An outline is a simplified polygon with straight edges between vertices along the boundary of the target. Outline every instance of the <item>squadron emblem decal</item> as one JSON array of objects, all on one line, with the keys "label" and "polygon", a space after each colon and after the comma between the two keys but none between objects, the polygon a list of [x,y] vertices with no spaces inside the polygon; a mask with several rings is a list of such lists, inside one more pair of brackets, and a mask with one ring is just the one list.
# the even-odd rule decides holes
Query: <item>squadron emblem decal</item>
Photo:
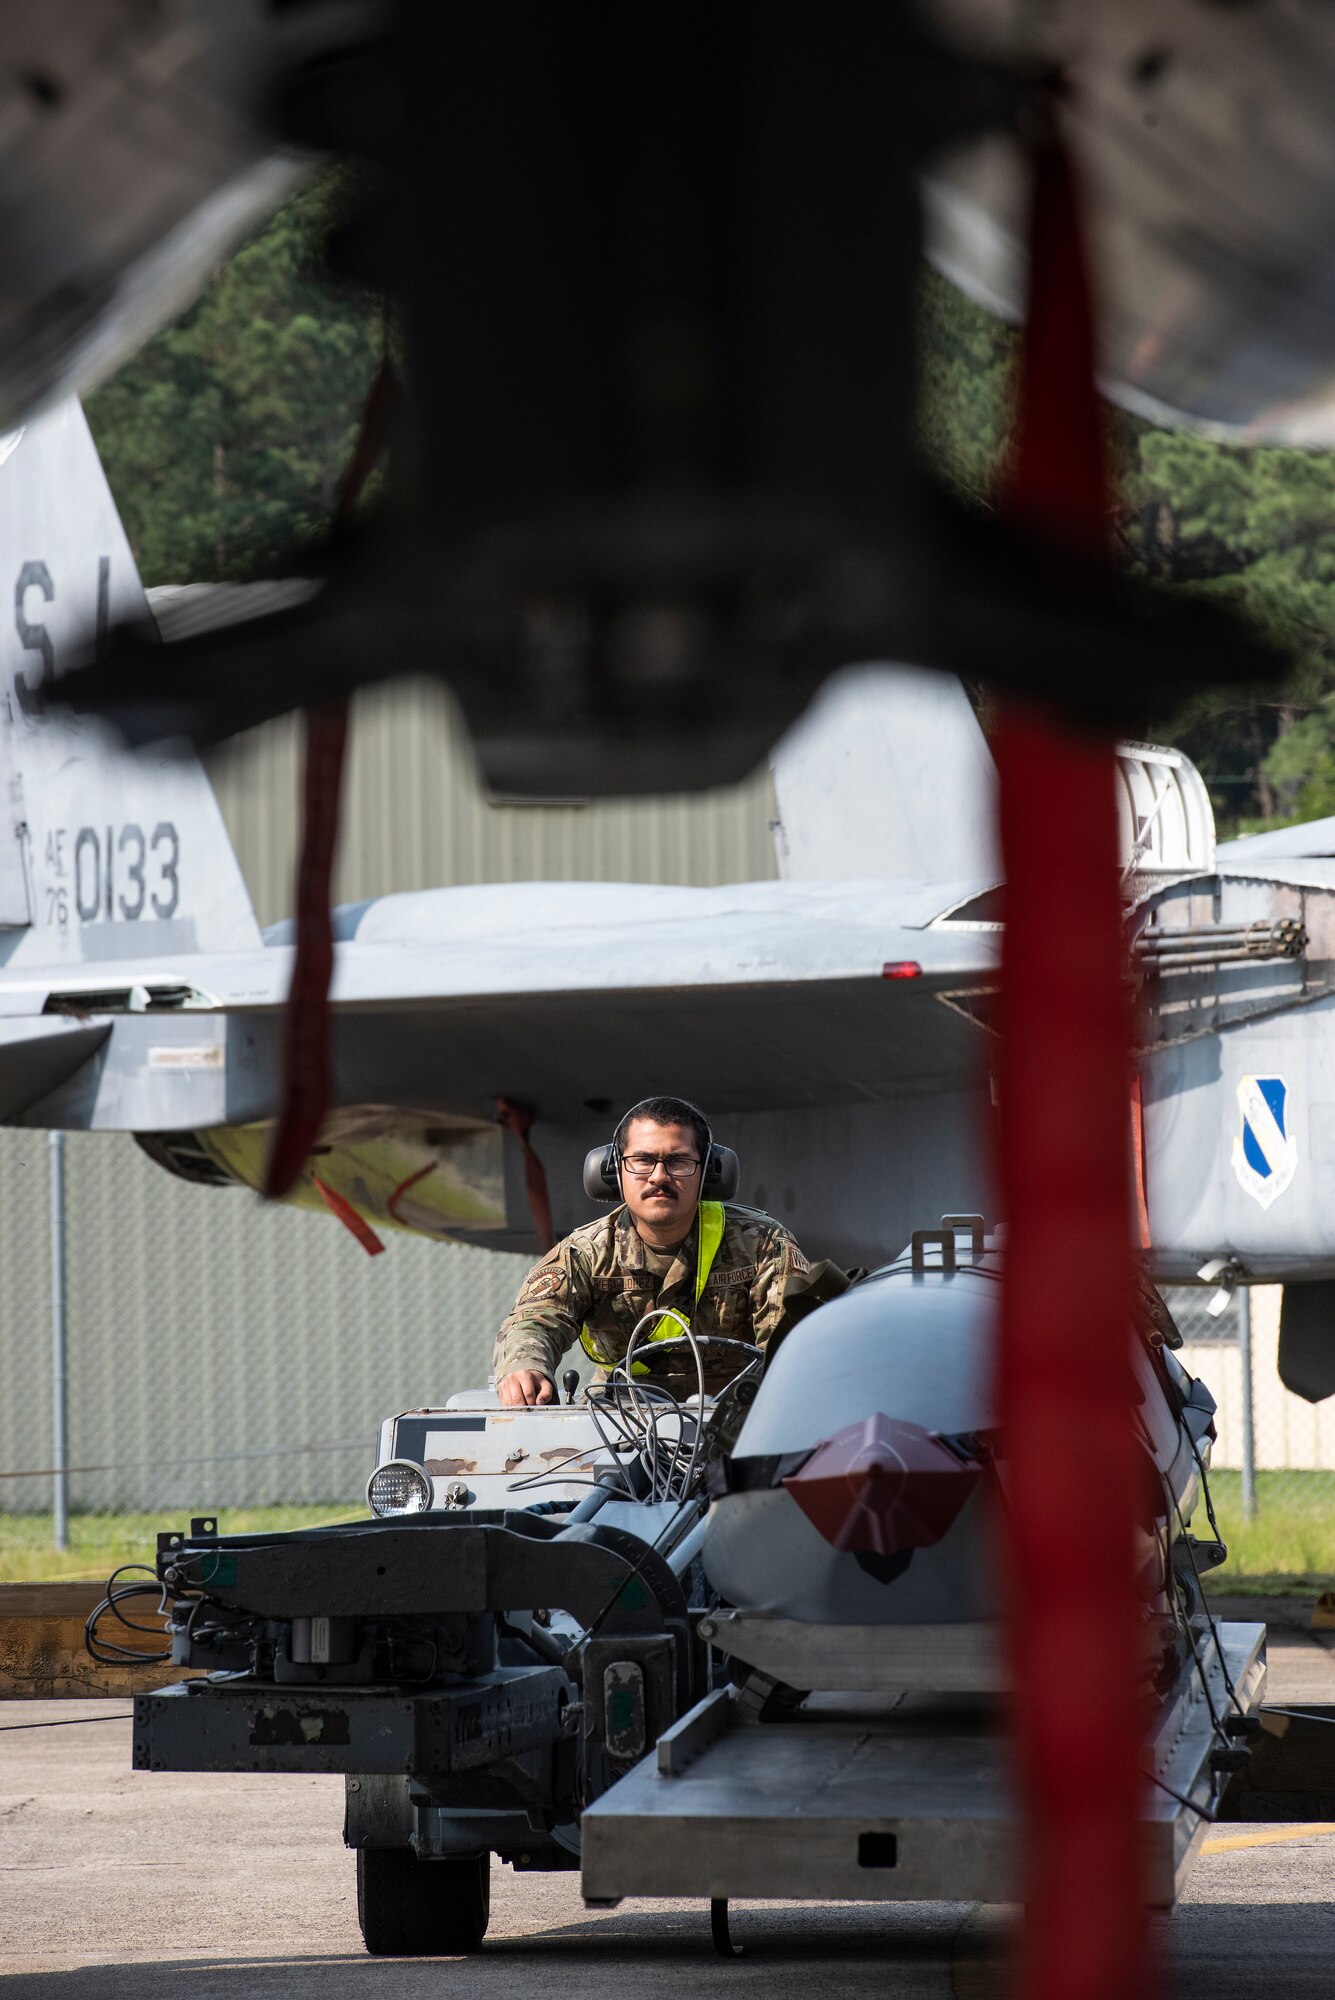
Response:
[{"label": "squadron emblem decal", "polygon": [[1236,1093],[1240,1112],[1240,1128],[1233,1140],[1232,1159],[1234,1173],[1243,1190],[1266,1209],[1291,1185],[1298,1165],[1296,1144],[1288,1128],[1288,1088],[1283,1077],[1247,1075],[1239,1080]]}]

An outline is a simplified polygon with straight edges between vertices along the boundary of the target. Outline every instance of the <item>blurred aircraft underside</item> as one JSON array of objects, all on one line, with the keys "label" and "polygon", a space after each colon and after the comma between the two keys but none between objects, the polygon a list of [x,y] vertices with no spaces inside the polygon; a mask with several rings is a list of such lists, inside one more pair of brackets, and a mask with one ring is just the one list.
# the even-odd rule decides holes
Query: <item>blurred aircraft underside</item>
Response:
[{"label": "blurred aircraft underside", "polygon": [[308,0],[271,4],[14,4],[0,21],[1,423],[95,383],[186,302],[216,262],[315,162],[332,155],[362,162],[365,202],[330,248],[336,271],[389,293],[403,324],[405,364],[383,438],[391,475],[380,515],[331,537],[312,602],[159,652],[124,634],[72,688],[138,740],[182,732],[201,742],[393,673],[438,673],[460,695],[488,779],[512,793],[698,788],[751,769],[831,670],[852,658],[904,656],[1052,698],[1124,730],[1143,730],[1200,677],[1256,676],[1268,662],[1232,625],[1163,602],[958,507],[920,467],[913,445],[915,285],[924,250],[973,295],[1015,312],[1022,284],[1023,139],[1052,111],[1051,70],[1060,64],[1062,113],[1089,181],[1109,387],[1136,407],[1312,443],[1335,437],[1330,98],[1335,32],[1312,8],[1060,4],[1031,17],[977,0],[837,16],[794,0],[564,7],[506,0],[482,10]]}]

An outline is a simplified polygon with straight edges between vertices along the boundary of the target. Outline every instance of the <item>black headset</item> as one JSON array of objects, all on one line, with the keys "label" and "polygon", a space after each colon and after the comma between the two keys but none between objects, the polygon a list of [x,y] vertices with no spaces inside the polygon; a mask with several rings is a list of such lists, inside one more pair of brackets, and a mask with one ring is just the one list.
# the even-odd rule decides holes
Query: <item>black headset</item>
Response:
[{"label": "black headset", "polygon": [[[723,1201],[735,1199],[740,1183],[740,1164],[737,1152],[714,1142],[706,1122],[707,1137],[700,1200]],[[601,1202],[615,1202],[622,1199],[619,1155],[614,1141],[594,1148],[586,1154],[583,1170],[583,1189],[589,1199]],[[638,1104],[625,1114],[622,1123],[640,1112]]]}]

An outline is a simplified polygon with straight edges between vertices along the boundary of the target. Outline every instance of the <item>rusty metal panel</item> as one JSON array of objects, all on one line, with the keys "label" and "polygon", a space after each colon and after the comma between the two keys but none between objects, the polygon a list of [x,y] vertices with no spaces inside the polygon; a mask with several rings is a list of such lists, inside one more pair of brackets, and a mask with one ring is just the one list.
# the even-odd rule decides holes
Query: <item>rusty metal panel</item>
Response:
[{"label": "rusty metal panel", "polygon": [[[79,1582],[0,1584],[0,1697],[42,1699],[100,1696],[121,1697],[181,1679],[183,1669],[165,1664],[97,1664],[84,1648],[84,1623],[104,1592],[101,1584]],[[163,1648],[161,1633],[136,1629],[109,1621],[117,1644],[149,1656]],[[153,1622],[142,1606],[130,1615],[145,1627]]]}]

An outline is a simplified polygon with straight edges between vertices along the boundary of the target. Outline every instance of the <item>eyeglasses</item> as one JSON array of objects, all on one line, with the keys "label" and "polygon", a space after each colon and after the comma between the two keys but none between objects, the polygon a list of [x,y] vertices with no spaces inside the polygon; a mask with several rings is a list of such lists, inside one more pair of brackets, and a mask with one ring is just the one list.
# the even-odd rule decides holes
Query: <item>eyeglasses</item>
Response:
[{"label": "eyeglasses", "polygon": [[694,1177],[702,1164],[696,1156],[677,1154],[662,1157],[645,1153],[621,1155],[622,1165],[634,1179],[648,1179],[660,1165],[669,1177],[675,1180],[688,1180]]}]

